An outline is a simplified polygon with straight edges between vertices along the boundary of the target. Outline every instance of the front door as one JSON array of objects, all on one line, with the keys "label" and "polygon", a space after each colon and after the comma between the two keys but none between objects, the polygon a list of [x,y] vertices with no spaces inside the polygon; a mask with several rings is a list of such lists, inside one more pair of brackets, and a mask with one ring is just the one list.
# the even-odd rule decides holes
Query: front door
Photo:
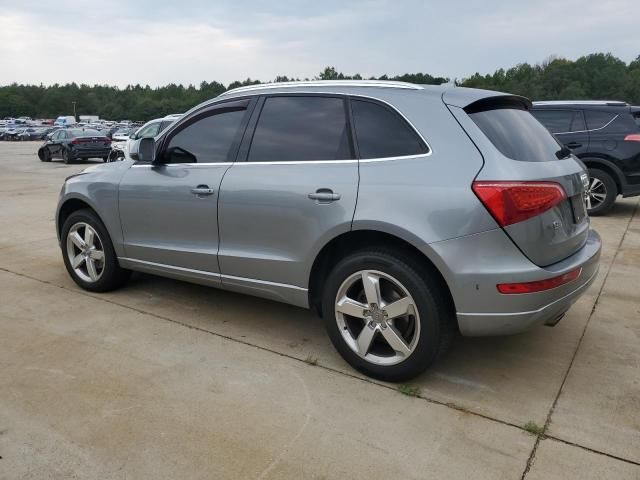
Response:
[{"label": "front door", "polygon": [[354,156],[345,100],[336,96],[272,95],[262,99],[246,133],[237,162],[230,168],[222,182],[219,201],[219,215],[221,239],[219,258],[224,287],[304,305],[309,272],[315,255],[328,240],[350,230],[356,203],[358,184],[358,164]]},{"label": "front door", "polygon": [[217,204],[221,180],[235,157],[240,139],[245,127],[249,100],[220,104],[195,113],[183,119],[160,141],[155,164],[134,164],[124,175],[119,188],[119,207],[127,261],[171,272],[184,272],[189,275],[200,273],[217,275],[219,271],[217,258],[218,238]]}]

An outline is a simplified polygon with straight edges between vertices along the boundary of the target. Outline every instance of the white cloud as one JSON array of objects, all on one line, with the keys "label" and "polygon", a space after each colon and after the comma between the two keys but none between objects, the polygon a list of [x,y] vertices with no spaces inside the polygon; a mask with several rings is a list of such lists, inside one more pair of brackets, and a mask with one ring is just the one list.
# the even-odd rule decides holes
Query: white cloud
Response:
[{"label": "white cloud", "polygon": [[346,73],[360,73],[366,76],[420,71],[442,76],[464,77],[478,71],[485,73],[522,62],[538,63],[553,54],[574,58],[592,52],[609,51],[628,62],[640,53],[637,30],[637,0],[604,0],[588,3],[583,0],[494,1],[426,2],[420,1],[362,0],[350,2],[329,0],[319,3],[288,1],[264,4],[253,1],[226,1],[184,0],[165,4],[146,0],[134,2],[121,1],[105,6],[70,0],[41,4],[25,1],[4,4],[0,9],[0,83],[79,83],[163,85],[169,83],[197,84],[203,80],[228,82],[249,77],[270,80],[280,74],[301,77],[313,76],[329,64]]}]

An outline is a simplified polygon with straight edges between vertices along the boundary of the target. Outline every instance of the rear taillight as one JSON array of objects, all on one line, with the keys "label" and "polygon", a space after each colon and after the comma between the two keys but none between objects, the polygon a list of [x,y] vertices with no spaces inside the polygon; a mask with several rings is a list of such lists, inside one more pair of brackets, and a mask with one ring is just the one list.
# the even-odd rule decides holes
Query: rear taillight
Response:
[{"label": "rear taillight", "polygon": [[640,142],[640,134],[630,134],[626,136],[625,135],[624,141],[629,141]]},{"label": "rear taillight", "polygon": [[499,181],[475,181],[472,185],[472,189],[499,224],[503,227],[520,222],[540,214],[554,207],[567,198],[565,191],[560,184],[553,182],[521,182]]},{"label": "rear taillight", "polygon": [[503,294],[516,294],[533,293],[547,290],[558,287],[575,280],[579,277],[582,271],[581,266],[564,274],[559,276],[543,280],[530,282],[512,283],[498,284],[497,287],[498,291]]}]

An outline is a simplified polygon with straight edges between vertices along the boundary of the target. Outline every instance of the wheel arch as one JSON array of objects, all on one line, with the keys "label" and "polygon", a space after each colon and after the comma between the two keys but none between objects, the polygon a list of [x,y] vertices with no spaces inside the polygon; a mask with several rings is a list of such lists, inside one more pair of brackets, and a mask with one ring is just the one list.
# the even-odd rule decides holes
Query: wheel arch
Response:
[{"label": "wheel arch", "polygon": [[587,158],[580,158],[587,168],[594,168],[602,170],[609,174],[614,181],[618,190],[618,194],[621,194],[626,185],[626,181],[622,172],[612,161],[603,158],[585,157]]},{"label": "wheel arch", "polygon": [[56,231],[59,242],[61,238],[62,227],[67,219],[73,212],[84,209],[89,209],[97,216],[104,225],[105,223],[96,209],[86,198],[73,196],[68,198],[63,202],[62,202],[58,208],[56,218]]},{"label": "wheel arch", "polygon": [[448,295],[451,307],[455,310],[455,303],[448,283],[444,275],[436,265],[437,259],[429,257],[424,251],[420,249],[412,242],[395,234],[375,229],[361,229],[345,232],[333,238],[325,244],[316,256],[310,271],[308,285],[309,306],[321,316],[322,290],[322,281],[338,261],[355,252],[368,248],[382,247],[399,252],[415,261],[422,271],[434,275]]}]

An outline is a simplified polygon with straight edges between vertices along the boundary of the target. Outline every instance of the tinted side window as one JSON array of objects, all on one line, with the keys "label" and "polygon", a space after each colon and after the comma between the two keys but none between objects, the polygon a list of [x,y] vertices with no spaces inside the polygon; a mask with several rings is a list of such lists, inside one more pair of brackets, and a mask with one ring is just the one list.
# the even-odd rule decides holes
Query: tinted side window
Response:
[{"label": "tinted side window", "polygon": [[615,114],[610,112],[606,112],[589,110],[584,110],[587,126],[590,130],[602,128],[612,120],[615,116]]},{"label": "tinted side window", "polygon": [[547,129],[553,133],[567,132],[571,131],[573,116],[574,116],[573,111],[567,110],[548,110],[534,110],[531,112],[534,117],[544,125]]},{"label": "tinted side window", "polygon": [[634,120],[637,126],[640,127],[640,112],[637,112],[633,114],[633,116]]},{"label": "tinted side window", "polygon": [[202,163],[225,162],[233,160],[228,157],[247,109],[241,109],[218,111],[208,116],[199,119],[180,130],[171,139],[165,152],[164,159],[166,163]]},{"label": "tinted side window", "polygon": [[161,123],[157,122],[143,128],[143,129],[138,132],[137,137],[140,138],[155,137],[159,132],[159,128],[160,124]]},{"label": "tinted side window", "polygon": [[357,100],[352,100],[351,103],[354,121],[354,125],[360,156],[364,159],[392,157],[423,154],[428,152],[428,148],[408,124],[395,112],[386,107],[372,102]]},{"label": "tinted side window", "polygon": [[266,98],[255,130],[247,161],[259,162],[264,161],[306,161],[350,159],[352,156],[343,98],[338,98],[297,96],[287,97],[278,97]]},{"label": "tinted side window", "polygon": [[479,128],[500,152],[507,157],[516,160],[533,162],[557,160],[556,153],[561,149],[560,145],[544,126],[536,120],[528,111],[510,108],[503,108],[476,112],[469,115]]}]

